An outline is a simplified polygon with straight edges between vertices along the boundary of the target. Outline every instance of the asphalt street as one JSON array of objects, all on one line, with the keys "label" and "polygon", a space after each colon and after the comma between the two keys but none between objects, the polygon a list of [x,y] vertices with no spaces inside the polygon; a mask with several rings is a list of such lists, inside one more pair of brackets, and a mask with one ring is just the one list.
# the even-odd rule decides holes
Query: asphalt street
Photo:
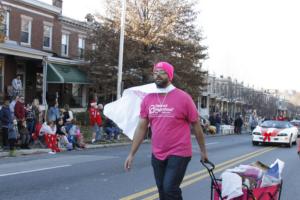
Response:
[{"label": "asphalt street", "polygon": [[[13,158],[0,158],[0,200],[64,200],[71,199],[104,200],[157,199],[158,197],[152,173],[152,169],[150,164],[151,150],[150,143],[142,144],[135,158],[132,170],[126,173],[123,168],[123,163],[130,148],[130,145],[115,147],[92,149],[81,151],[64,152],[54,155],[45,154],[31,155]],[[218,178],[221,172],[227,168],[231,168],[241,164],[249,164],[258,160],[270,165],[278,158],[285,162],[285,167],[283,173],[283,189],[281,199],[286,200],[297,200],[300,195],[300,191],[297,185],[300,179],[299,166],[300,159],[296,154],[296,150],[295,146],[291,148],[279,146],[252,146],[251,141],[251,137],[249,134],[233,135],[215,137],[206,137],[206,143],[210,160],[216,164],[216,174]],[[185,200],[210,200],[210,180],[206,172],[199,162],[200,158],[198,147],[193,139],[193,157],[190,163],[184,180],[182,186],[183,196]]]}]

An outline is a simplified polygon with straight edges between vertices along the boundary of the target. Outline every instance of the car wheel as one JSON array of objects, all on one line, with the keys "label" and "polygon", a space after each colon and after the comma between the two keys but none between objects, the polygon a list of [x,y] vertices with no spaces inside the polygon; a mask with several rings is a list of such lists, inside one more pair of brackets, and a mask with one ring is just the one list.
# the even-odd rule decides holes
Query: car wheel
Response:
[{"label": "car wheel", "polygon": [[292,140],[292,135],[289,140],[289,144],[288,142],[287,147],[291,148],[293,143]]},{"label": "car wheel", "polygon": [[258,142],[254,141],[252,141],[252,145],[254,146],[258,145]]}]

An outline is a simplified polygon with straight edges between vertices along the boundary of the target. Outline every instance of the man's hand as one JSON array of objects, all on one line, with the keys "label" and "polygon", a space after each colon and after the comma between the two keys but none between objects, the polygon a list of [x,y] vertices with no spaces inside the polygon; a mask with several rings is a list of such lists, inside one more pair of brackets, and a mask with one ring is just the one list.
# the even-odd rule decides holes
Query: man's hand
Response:
[{"label": "man's hand", "polygon": [[203,162],[207,162],[208,160],[208,158],[207,153],[200,152],[201,158],[201,159]]},{"label": "man's hand", "polygon": [[125,171],[129,171],[131,168],[133,160],[134,157],[130,154],[129,154],[124,163],[124,167]]}]

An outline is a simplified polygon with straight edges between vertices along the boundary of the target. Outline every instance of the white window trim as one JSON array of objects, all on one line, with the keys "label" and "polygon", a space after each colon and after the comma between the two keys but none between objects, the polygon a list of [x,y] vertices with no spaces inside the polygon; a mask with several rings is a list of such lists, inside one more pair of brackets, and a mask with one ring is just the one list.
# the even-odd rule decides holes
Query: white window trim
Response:
[{"label": "white window trim", "polygon": [[[53,23],[48,22],[44,21],[43,24],[43,28],[44,30],[44,26],[49,26],[50,28],[50,36],[49,47],[44,46],[44,41],[43,42],[43,49],[47,50],[51,50],[52,48],[52,44],[53,30]],[[44,39],[44,35],[43,34],[43,39]]]},{"label": "white window trim", "polygon": [[10,21],[10,12],[8,11],[6,11],[6,23],[5,21],[6,25],[6,35],[7,39],[9,39],[9,35]]},{"label": "white window trim", "polygon": [[62,28],[65,32],[69,32],[69,31],[78,33],[79,34],[83,36],[83,37],[87,37],[86,34],[87,33],[78,29],[73,28],[63,25]]},{"label": "white window trim", "polygon": [[96,43],[92,43],[91,47],[94,52],[97,48],[97,44]]},{"label": "white window trim", "polygon": [[[67,37],[67,52],[65,55],[62,51],[61,54],[63,56],[68,57],[69,55],[69,40],[70,32],[66,31],[63,30],[62,33],[62,35],[66,35]],[[61,48],[62,46],[62,41],[61,42]],[[62,39],[62,37],[60,38]]]},{"label": "white window trim", "polygon": [[53,28],[53,23],[48,21],[43,21],[43,24],[48,26],[52,26]]},{"label": "white window trim", "polygon": [[22,42],[21,41],[21,45],[27,46],[31,46],[31,42],[32,28],[32,17],[27,16],[23,15],[21,15],[21,33],[22,31],[22,20],[28,20],[29,22],[29,28],[28,26],[29,31],[28,38],[29,36],[28,40],[28,43]]},{"label": "white window trim", "polygon": [[[78,48],[77,46],[79,52],[79,49],[83,49],[84,52],[85,48],[85,43],[86,37],[79,35],[78,38]],[[79,40],[82,39],[82,48],[79,47]],[[80,57],[78,58],[83,60],[84,58],[84,54],[82,58],[79,56],[81,55],[77,55]]]},{"label": "white window trim", "polygon": [[80,48],[79,45],[79,40],[82,39],[83,43],[82,44],[82,48],[85,49],[85,43],[86,37],[79,36],[78,39],[78,48]]}]

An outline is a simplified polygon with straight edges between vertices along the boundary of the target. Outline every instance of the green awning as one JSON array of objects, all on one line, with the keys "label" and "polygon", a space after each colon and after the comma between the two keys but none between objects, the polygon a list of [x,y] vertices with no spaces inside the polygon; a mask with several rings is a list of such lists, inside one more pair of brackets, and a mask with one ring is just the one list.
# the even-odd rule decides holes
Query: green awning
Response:
[{"label": "green awning", "polygon": [[84,84],[89,84],[88,78],[86,73],[78,69],[76,66],[59,64],[53,63],[48,63],[47,70],[47,83],[65,83]]}]

